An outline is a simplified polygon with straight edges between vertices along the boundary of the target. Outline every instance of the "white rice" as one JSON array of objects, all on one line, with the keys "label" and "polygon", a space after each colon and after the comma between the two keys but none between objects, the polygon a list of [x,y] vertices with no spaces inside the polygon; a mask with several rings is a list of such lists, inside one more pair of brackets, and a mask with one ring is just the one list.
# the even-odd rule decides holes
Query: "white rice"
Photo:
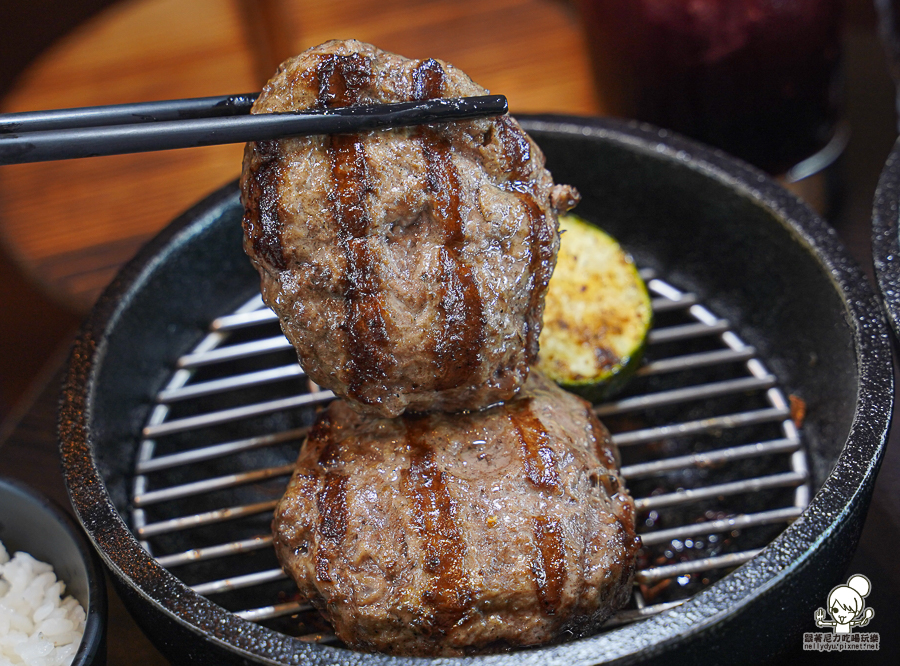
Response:
[{"label": "white rice", "polygon": [[19,551],[11,558],[0,541],[0,666],[27,664],[31,666],[61,666],[71,664],[81,641],[86,617],[83,607],[71,596],[63,597],[65,584],[57,580],[51,565],[40,562],[27,553]]}]

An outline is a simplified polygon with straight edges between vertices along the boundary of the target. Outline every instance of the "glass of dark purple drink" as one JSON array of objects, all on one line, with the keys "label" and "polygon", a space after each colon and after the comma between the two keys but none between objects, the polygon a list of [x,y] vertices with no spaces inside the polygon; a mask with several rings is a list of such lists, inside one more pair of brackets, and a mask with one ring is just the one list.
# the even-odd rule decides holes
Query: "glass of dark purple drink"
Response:
[{"label": "glass of dark purple drink", "polygon": [[668,128],[721,148],[773,174],[783,174],[794,165],[821,150],[834,136],[838,113],[838,75],[840,55],[841,0],[578,0],[603,104],[611,115],[634,118]]}]

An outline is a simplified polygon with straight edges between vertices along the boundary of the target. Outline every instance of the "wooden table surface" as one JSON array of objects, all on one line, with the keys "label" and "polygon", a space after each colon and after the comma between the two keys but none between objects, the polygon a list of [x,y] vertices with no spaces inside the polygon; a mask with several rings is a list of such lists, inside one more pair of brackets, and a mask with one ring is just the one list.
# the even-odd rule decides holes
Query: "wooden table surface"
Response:
[{"label": "wooden table surface", "polygon": [[[117,4],[74,31],[33,63],[2,103],[4,111],[25,110],[255,91],[283,57],[330,38],[354,37],[411,57],[438,57],[455,63],[488,89],[508,95],[512,111],[602,114],[604,105],[592,86],[583,39],[571,4],[563,0],[341,0],[327,3],[310,0],[129,0]],[[0,168],[0,243],[39,290],[77,318],[86,311],[123,262],[179,212],[240,173],[240,145]],[[838,204],[830,218],[857,260],[871,273],[868,220],[875,183],[894,136],[893,89],[887,77],[873,25],[851,26],[847,36],[847,119],[854,133],[839,173]],[[887,628],[897,625],[900,575],[895,566],[900,540],[900,498],[890,488],[900,481],[900,445],[891,444],[853,570],[870,575],[874,589],[870,604],[888,624],[881,625],[883,651],[865,663],[900,663],[897,638]],[[66,502],[58,465],[54,424],[59,361],[55,361],[4,436],[0,430],[0,473],[17,477]],[[110,664],[164,664],[111,592]],[[0,319],[17,316],[0,302]],[[802,652],[788,656],[790,663],[806,663]]]},{"label": "wooden table surface", "polygon": [[[116,5],[69,35],[34,63],[3,102],[3,111],[19,111],[249,92],[259,90],[283,58],[332,38],[356,38],[412,58],[439,57],[461,68],[484,87],[506,95],[513,111],[595,114],[602,110],[596,99],[578,21],[569,3],[550,0],[440,0],[422,3],[411,0],[341,0],[329,3],[310,0],[134,0]],[[182,210],[240,174],[242,145],[232,145],[23,165],[0,169],[0,238],[28,274],[56,299],[84,313],[124,261]]]},{"label": "wooden table surface", "polygon": [[[506,94],[514,111],[596,114],[602,111],[594,92],[579,26],[569,3],[552,0],[434,0],[427,2],[408,0],[190,0],[130,0],[116,4],[66,36],[31,65],[0,105],[0,111],[12,112],[258,91],[283,58],[332,38],[357,38],[409,57],[437,57],[457,65],[486,88]],[[0,244],[43,294],[78,316],[86,312],[123,263],[182,210],[240,174],[242,146],[235,145],[0,168]],[[56,393],[60,374],[46,372],[0,444],[0,474],[17,477],[66,505],[55,440]],[[166,662],[131,619],[110,586],[109,664],[154,666]],[[9,316],[12,303],[0,303],[0,316]]]}]

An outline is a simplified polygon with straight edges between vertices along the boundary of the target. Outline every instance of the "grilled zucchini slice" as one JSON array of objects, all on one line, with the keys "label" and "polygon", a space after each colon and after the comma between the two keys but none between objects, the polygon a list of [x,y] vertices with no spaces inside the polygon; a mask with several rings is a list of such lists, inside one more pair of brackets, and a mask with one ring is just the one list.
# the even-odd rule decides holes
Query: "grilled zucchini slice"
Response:
[{"label": "grilled zucchini slice", "polygon": [[632,259],[613,238],[597,227],[573,215],[560,216],[561,244],[556,267],[547,291],[537,368],[560,385],[593,401],[606,399],[620,388],[640,364],[652,320],[651,299]]}]

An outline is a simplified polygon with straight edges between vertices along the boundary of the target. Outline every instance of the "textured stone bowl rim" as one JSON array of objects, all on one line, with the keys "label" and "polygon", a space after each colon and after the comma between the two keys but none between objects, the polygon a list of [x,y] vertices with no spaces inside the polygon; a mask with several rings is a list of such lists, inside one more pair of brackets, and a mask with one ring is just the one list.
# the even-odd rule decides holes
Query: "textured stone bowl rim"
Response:
[{"label": "textured stone bowl rim", "polygon": [[168,248],[189,241],[198,225],[210,224],[236,200],[236,186],[231,184],[196,205],[163,231],[123,269],[95,306],[73,347],[60,415],[61,450],[67,484],[75,511],[113,576],[155,610],[203,641],[245,660],[258,663],[361,664],[476,663],[495,666],[529,663],[567,666],[605,662],[628,663],[669,651],[702,634],[714,631],[718,624],[749,605],[814,561],[815,552],[868,500],[884,450],[893,402],[893,380],[889,332],[874,292],[832,228],[807,207],[766,175],[720,152],[662,130],[634,122],[561,116],[518,116],[524,128],[599,139],[685,165],[753,199],[783,221],[821,263],[844,300],[858,364],[858,401],[849,434],[834,468],[801,516],[754,558],[680,606],[647,619],[594,636],[554,646],[484,657],[425,659],[369,655],[323,645],[305,643],[241,619],[192,591],[147,555],[115,509],[92,456],[89,418],[97,364],[102,362],[105,332],[111,327]]}]

